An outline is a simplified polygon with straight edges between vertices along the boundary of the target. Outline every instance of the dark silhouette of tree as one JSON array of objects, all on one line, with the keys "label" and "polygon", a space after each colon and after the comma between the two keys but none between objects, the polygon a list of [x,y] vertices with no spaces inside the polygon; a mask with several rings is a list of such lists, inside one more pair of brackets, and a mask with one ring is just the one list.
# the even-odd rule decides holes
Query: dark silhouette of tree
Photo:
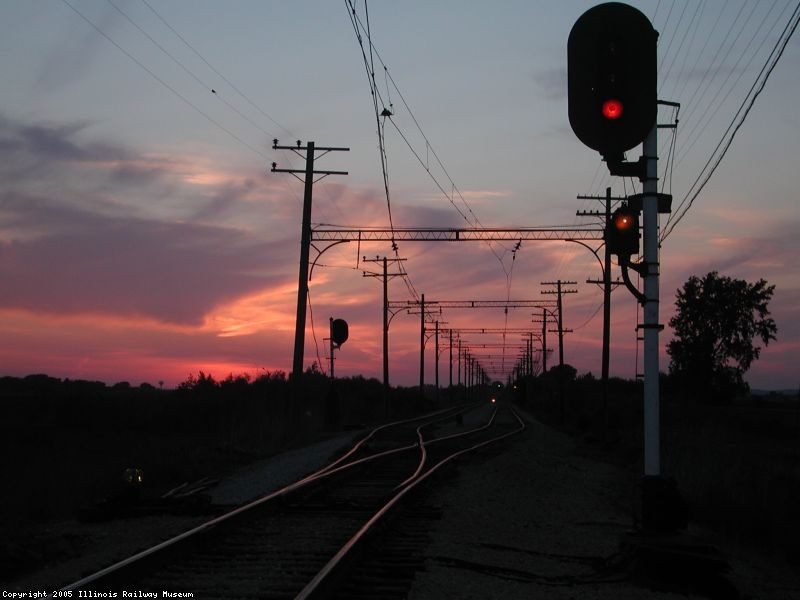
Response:
[{"label": "dark silhouette of tree", "polygon": [[769,315],[768,305],[775,288],[762,279],[753,284],[741,280],[719,275],[715,270],[700,279],[695,276],[690,277],[681,289],[677,290],[676,313],[668,322],[674,331],[674,338],[666,348],[671,358],[670,371],[683,385],[715,401],[728,400],[738,391],[748,390],[742,376],[759,357],[761,348],[753,343],[759,337],[765,346],[776,339],[777,328],[775,322]]}]

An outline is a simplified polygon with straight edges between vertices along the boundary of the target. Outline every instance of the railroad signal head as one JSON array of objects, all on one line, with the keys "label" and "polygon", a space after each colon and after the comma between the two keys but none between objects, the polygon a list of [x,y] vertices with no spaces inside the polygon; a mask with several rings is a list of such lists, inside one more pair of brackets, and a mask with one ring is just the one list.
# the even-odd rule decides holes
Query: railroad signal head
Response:
[{"label": "railroad signal head", "polygon": [[347,322],[342,319],[332,319],[330,324],[331,334],[331,338],[336,346],[340,346],[349,338],[349,330]]},{"label": "railroad signal head", "polygon": [[621,161],[623,153],[641,143],[655,124],[657,108],[656,100],[657,42],[658,35],[645,15],[631,6],[616,2],[610,2],[590,8],[574,24],[568,39],[568,110],[570,123],[577,137],[586,145],[599,152],[609,161]]},{"label": "railroad signal head", "polygon": [[611,253],[617,255],[621,261],[629,261],[631,255],[639,255],[639,241],[640,237],[638,213],[625,205],[615,210],[605,228],[604,238]]}]

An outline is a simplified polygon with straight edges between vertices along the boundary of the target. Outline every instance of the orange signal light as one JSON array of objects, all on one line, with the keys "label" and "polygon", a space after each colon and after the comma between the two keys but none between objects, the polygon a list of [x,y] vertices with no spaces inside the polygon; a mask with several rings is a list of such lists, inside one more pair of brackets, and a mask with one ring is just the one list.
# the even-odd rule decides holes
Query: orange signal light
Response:
[{"label": "orange signal light", "polygon": [[602,113],[604,117],[610,120],[615,120],[621,117],[623,111],[623,107],[622,103],[618,100],[614,99],[609,99],[604,102],[602,106]]},{"label": "orange signal light", "polygon": [[631,228],[634,222],[634,220],[631,216],[627,214],[622,213],[618,214],[614,220],[614,225],[617,230],[627,230]]}]

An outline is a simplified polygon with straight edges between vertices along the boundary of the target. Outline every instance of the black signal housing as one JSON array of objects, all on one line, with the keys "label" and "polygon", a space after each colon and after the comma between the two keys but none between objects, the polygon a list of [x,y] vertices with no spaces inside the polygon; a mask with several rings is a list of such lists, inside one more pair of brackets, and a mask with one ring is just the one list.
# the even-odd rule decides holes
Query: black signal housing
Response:
[{"label": "black signal housing", "polygon": [[585,12],[574,24],[568,39],[568,113],[570,124],[577,137],[587,146],[601,153],[609,163],[622,162],[623,153],[641,143],[656,123],[657,109],[657,33],[646,16],[634,7],[618,2],[599,4]]}]

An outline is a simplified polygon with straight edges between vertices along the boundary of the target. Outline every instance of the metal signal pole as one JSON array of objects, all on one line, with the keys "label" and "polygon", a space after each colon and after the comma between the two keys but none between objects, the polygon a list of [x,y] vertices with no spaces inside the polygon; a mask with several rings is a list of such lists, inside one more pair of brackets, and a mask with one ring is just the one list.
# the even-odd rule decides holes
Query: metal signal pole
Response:
[{"label": "metal signal pole", "polygon": [[[308,293],[309,259],[312,232],[311,227],[311,220],[313,185],[318,180],[329,175],[348,175],[347,171],[314,171],[315,152],[327,153],[334,151],[349,151],[349,148],[322,147],[316,148],[314,142],[308,142],[305,147],[298,139],[297,146],[279,146],[277,138],[273,142],[273,150],[290,150],[302,157],[301,151],[305,151],[306,166],[304,170],[296,169],[277,169],[277,163],[273,162],[271,172],[277,172],[290,173],[304,183],[304,195],[301,231],[301,244],[294,348],[292,372],[292,378],[299,378],[302,374],[303,366],[306,312]],[[305,173],[304,180],[297,176],[298,173]],[[319,179],[314,180],[314,175],[322,175]]]},{"label": "metal signal pole", "polygon": [[657,154],[657,128],[655,124],[643,144],[643,155],[646,161],[646,176],[643,182],[643,232],[644,262],[646,266],[644,281],[645,304],[643,310],[644,322],[639,327],[644,329],[644,475],[660,475],[660,428],[659,413],[660,409],[659,386],[659,331],[663,326],[659,324],[659,268],[658,239]]}]

